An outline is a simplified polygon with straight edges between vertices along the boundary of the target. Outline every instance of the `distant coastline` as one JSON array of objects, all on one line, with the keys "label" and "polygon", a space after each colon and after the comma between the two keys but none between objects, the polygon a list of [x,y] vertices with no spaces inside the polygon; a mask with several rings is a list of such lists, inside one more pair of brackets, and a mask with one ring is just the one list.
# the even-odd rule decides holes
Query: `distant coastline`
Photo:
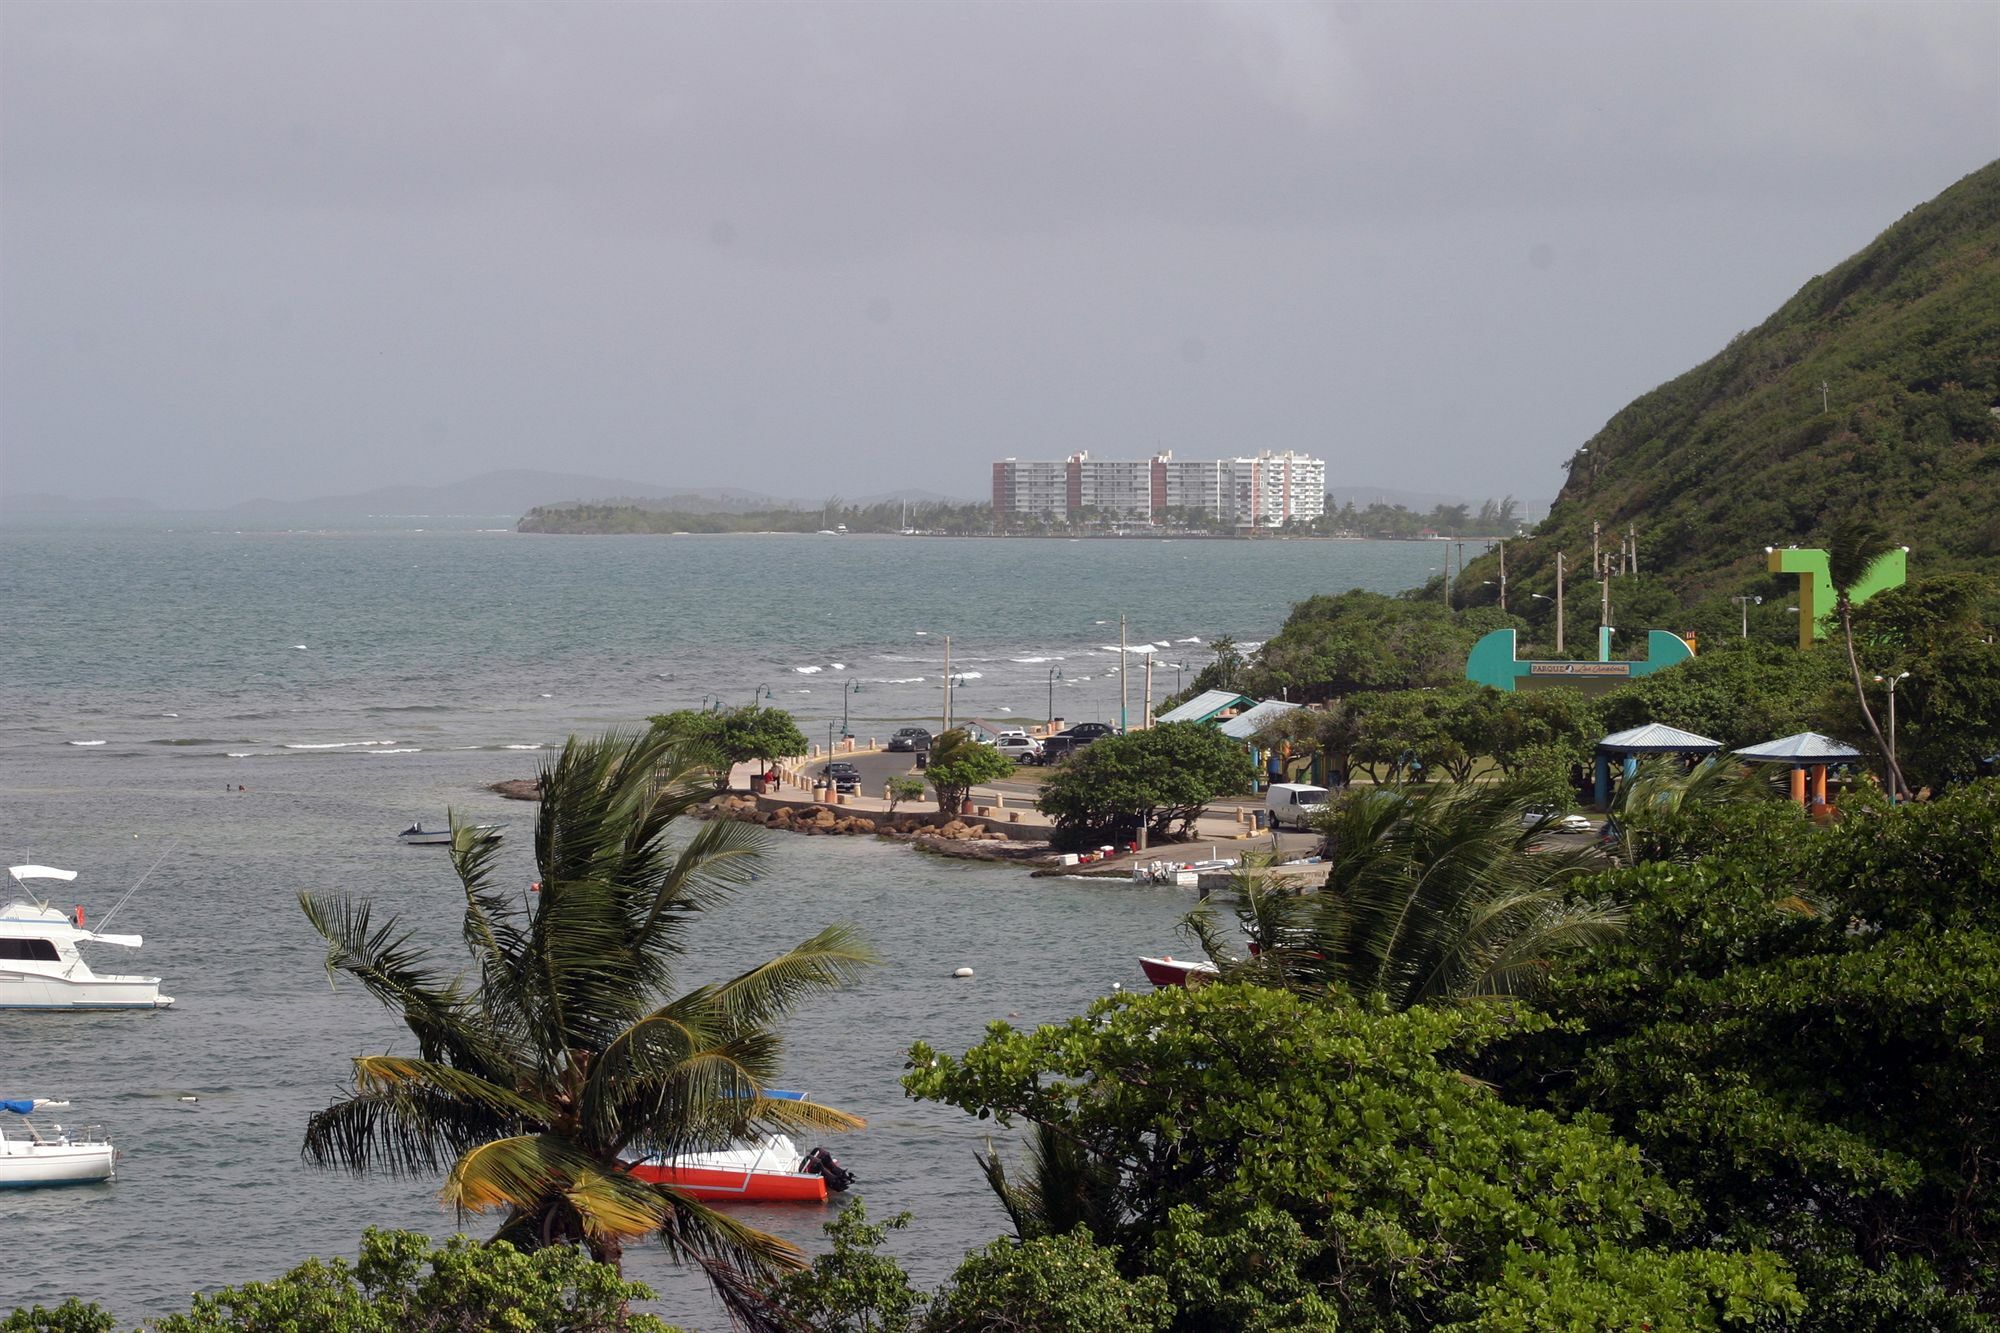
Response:
[{"label": "distant coastline", "polygon": [[727,512],[699,511],[626,503],[565,503],[536,506],[520,519],[515,530],[528,535],[780,535],[951,537],[1018,537],[1071,540],[1098,539],[1254,541],[1280,539],[1359,540],[1497,540],[1518,534],[1512,500],[1501,504],[1489,502],[1475,518],[1468,506],[1444,507],[1422,516],[1400,506],[1372,505],[1361,511],[1349,505],[1310,523],[1295,521],[1282,527],[1244,528],[1206,521],[1187,522],[1184,511],[1173,511],[1173,521],[1157,524],[1126,523],[1085,512],[1066,522],[1047,518],[1001,524],[988,504],[896,504]]}]

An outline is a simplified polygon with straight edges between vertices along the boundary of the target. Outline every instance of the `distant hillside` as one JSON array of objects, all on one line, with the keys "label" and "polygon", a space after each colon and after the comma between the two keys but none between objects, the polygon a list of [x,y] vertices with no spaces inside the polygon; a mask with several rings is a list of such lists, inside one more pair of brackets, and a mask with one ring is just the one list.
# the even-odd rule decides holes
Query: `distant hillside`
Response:
[{"label": "distant hillside", "polygon": [[129,497],[74,498],[70,496],[46,493],[0,494],[0,513],[65,514],[153,512],[159,507],[147,500]]},{"label": "distant hillside", "polygon": [[[1522,594],[1553,591],[1554,552],[1563,550],[1578,583],[1588,577],[1592,521],[1601,522],[1613,550],[1627,527],[1636,528],[1640,565],[1656,592],[1686,608],[1768,590],[1782,603],[1787,589],[1764,574],[1765,546],[1818,544],[1834,522],[1865,511],[1912,551],[1912,575],[1958,567],[2000,568],[2000,162],[1977,171],[1902,218],[1857,255],[1809,282],[1775,314],[1703,364],[1629,404],[1573,456],[1557,503],[1531,539],[1508,544],[1511,609],[1539,621],[1548,608]],[[1471,567],[1464,588],[1479,590],[1497,568],[1490,558]]]},{"label": "distant hillside", "polygon": [[783,506],[786,502],[762,494],[730,488],[671,488],[632,480],[526,469],[493,471],[446,484],[385,486],[361,492],[295,501],[256,499],[232,506],[232,512],[261,514],[324,513],[518,515],[535,506],[566,501],[631,501],[657,505],[665,503],[684,511],[735,513]]}]

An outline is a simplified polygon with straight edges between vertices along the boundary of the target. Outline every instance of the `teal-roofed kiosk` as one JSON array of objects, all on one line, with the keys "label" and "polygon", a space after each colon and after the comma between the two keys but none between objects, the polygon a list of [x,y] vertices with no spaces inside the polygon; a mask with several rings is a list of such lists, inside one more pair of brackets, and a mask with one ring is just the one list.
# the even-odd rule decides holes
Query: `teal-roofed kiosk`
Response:
[{"label": "teal-roofed kiosk", "polygon": [[1599,627],[1597,661],[1543,660],[1518,660],[1515,629],[1510,628],[1491,631],[1476,642],[1468,657],[1466,672],[1468,680],[1509,692],[1560,685],[1603,691],[1691,659],[1694,652],[1687,642],[1670,631],[1655,630],[1647,632],[1647,658],[1642,661],[1612,661],[1610,655],[1612,627]]},{"label": "teal-roofed kiosk", "polygon": [[1611,796],[1611,765],[1613,760],[1619,761],[1627,781],[1634,776],[1640,756],[1681,755],[1699,758],[1711,756],[1724,748],[1721,742],[1658,723],[1649,723],[1603,737],[1596,745],[1594,801],[1600,810],[1609,808]]}]

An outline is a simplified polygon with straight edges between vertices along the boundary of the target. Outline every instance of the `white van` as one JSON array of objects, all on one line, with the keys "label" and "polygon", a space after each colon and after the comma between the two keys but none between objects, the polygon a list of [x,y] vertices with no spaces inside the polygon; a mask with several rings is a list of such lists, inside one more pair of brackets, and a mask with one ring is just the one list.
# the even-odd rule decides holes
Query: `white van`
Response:
[{"label": "white van", "polygon": [[1273,783],[1266,790],[1266,810],[1272,825],[1279,828],[1308,829],[1327,809],[1328,789],[1320,786],[1294,783]]}]

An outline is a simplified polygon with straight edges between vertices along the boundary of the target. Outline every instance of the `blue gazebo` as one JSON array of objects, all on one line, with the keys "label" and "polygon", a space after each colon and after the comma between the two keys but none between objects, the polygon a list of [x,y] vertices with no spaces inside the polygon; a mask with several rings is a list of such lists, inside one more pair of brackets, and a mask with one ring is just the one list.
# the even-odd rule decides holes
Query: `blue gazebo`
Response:
[{"label": "blue gazebo", "polygon": [[1609,808],[1611,795],[1611,764],[1614,758],[1620,761],[1625,776],[1628,780],[1635,774],[1639,757],[1672,754],[1705,758],[1724,749],[1721,742],[1663,724],[1648,723],[1643,725],[1606,736],[1596,746],[1595,769],[1595,803],[1600,808]]},{"label": "blue gazebo", "polygon": [[1750,763],[1785,764],[1791,767],[1791,790],[1793,799],[1809,810],[1828,803],[1828,766],[1853,763],[1862,757],[1859,750],[1838,740],[1817,733],[1805,732],[1735,751],[1736,756]]}]

